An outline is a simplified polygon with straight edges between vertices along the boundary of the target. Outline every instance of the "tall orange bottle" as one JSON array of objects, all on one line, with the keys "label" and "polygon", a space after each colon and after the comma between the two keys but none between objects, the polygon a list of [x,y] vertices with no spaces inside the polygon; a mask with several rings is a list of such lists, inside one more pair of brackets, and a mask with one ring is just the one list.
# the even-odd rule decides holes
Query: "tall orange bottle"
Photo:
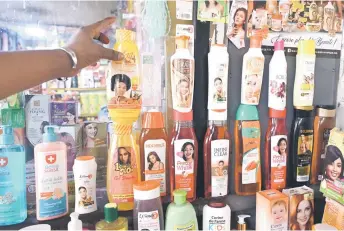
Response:
[{"label": "tall orange bottle", "polygon": [[164,120],[162,112],[154,111],[143,112],[142,119],[142,128],[140,136],[140,152],[141,178],[143,181],[154,180],[160,180],[160,196],[166,196],[168,184],[167,183],[167,171],[168,167],[167,150],[168,150],[167,145],[168,141],[167,139],[167,135],[164,124]]}]

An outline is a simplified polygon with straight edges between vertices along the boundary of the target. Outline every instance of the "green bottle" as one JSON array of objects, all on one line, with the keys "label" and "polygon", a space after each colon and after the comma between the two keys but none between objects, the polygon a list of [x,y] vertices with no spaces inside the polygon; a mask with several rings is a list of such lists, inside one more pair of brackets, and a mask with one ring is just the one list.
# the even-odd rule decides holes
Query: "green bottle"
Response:
[{"label": "green bottle", "polygon": [[195,210],[191,203],[187,202],[186,198],[187,192],[183,190],[179,189],[173,192],[174,202],[170,203],[167,209],[166,216],[166,225],[165,230],[187,230],[189,231],[194,230],[198,230],[198,224]]}]

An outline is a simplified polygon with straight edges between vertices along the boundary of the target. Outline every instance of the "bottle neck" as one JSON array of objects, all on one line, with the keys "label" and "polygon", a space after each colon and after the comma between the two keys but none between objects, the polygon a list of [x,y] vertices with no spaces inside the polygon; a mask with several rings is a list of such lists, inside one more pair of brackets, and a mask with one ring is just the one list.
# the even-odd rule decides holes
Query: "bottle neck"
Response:
[{"label": "bottle neck", "polygon": [[209,120],[208,125],[211,126],[215,126],[222,127],[227,126],[227,121],[223,120]]},{"label": "bottle neck", "polygon": [[115,123],[114,121],[113,126],[113,133],[116,135],[130,135],[132,132],[133,125],[131,124],[123,124]]},{"label": "bottle neck", "polygon": [[193,122],[191,121],[174,121],[174,127],[177,128],[193,128]]}]

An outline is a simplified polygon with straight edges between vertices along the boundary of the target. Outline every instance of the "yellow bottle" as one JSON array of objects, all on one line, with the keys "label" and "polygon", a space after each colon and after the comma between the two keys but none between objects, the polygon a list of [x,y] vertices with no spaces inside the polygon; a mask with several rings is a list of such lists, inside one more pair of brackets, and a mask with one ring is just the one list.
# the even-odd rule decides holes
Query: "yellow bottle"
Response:
[{"label": "yellow bottle", "polygon": [[104,206],[104,209],[105,219],[100,221],[96,223],[96,230],[114,230],[127,231],[128,229],[128,222],[127,218],[123,217],[119,217],[118,214],[117,204],[113,203],[109,203]]}]

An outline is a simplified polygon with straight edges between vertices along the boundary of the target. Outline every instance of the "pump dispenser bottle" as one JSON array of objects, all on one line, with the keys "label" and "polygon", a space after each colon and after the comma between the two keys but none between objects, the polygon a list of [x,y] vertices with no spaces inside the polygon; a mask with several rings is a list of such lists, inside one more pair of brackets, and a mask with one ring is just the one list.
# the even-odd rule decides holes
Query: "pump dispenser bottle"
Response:
[{"label": "pump dispenser bottle", "polygon": [[80,219],[79,221],[79,214],[75,212],[74,212],[70,214],[71,220],[68,224],[68,231],[80,231],[84,230],[82,228],[82,223]]},{"label": "pump dispenser bottle", "polygon": [[237,230],[240,231],[246,231],[247,227],[245,226],[247,226],[245,222],[245,218],[248,218],[252,216],[249,215],[238,215],[238,219]]}]

